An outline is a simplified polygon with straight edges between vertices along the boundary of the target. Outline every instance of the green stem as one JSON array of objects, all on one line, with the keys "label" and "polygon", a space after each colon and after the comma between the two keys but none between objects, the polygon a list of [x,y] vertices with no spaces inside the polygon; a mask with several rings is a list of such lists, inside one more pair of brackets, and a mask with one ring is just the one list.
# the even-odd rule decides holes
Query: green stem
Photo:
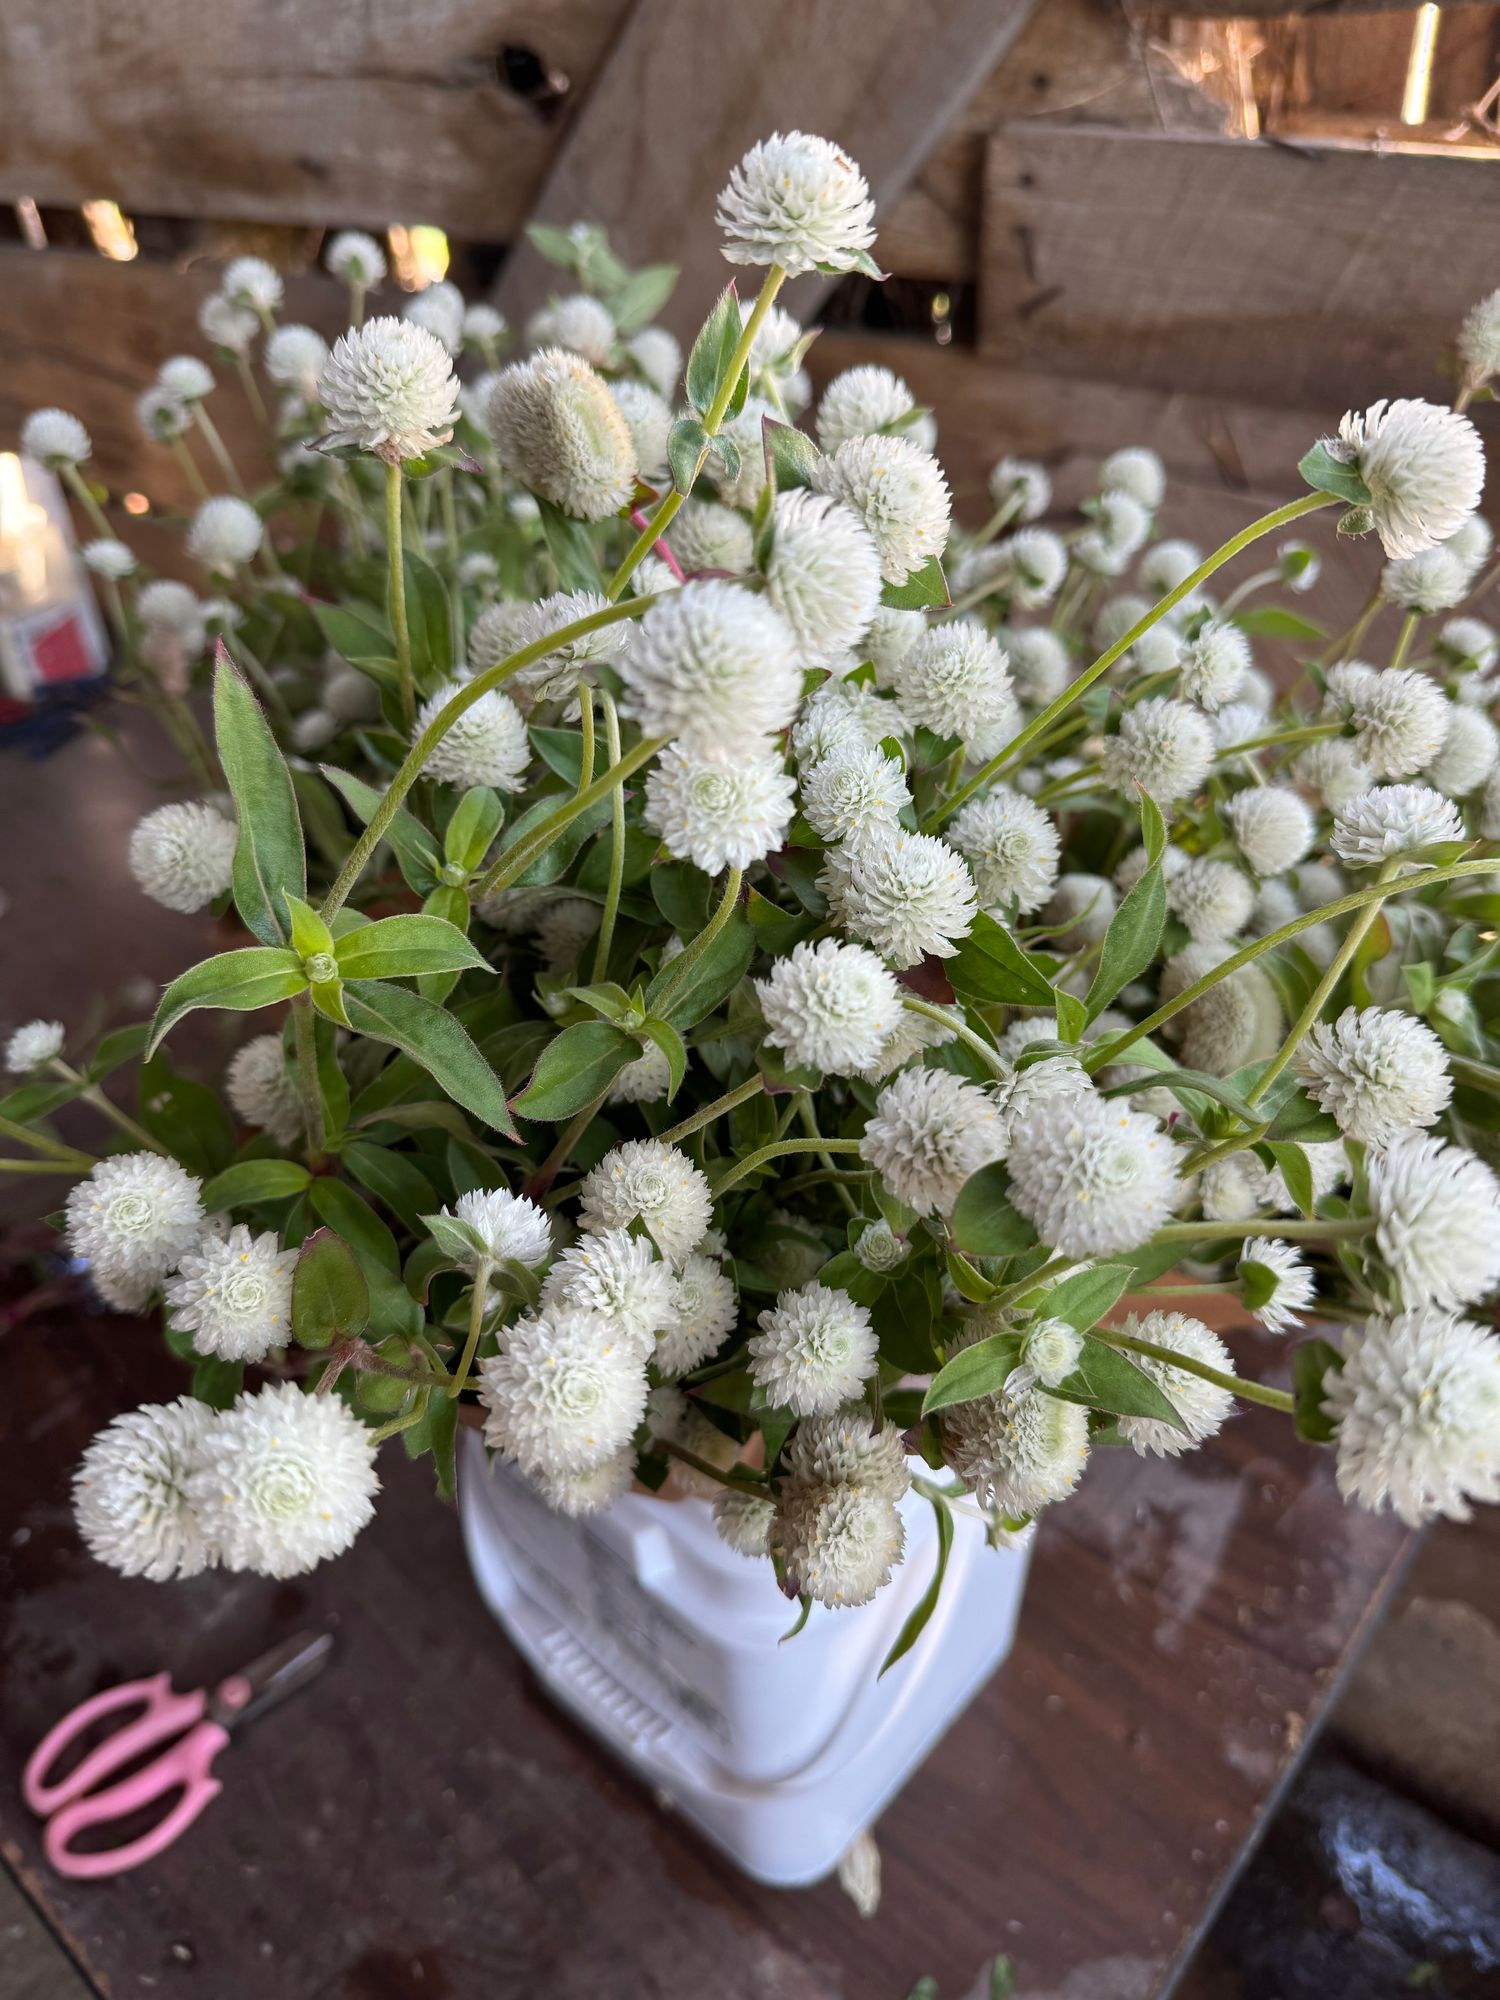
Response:
[{"label": "green stem", "polygon": [[712,1188],[715,1201],[744,1179],[774,1158],[786,1155],[811,1152],[821,1154],[825,1153],[858,1151],[861,1141],[854,1138],[819,1137],[814,1139],[784,1139],[761,1148],[733,1166]]},{"label": "green stem", "polygon": [[86,1173],[98,1162],[94,1157],[8,1117],[0,1116],[0,1136],[8,1137],[54,1159],[59,1170],[74,1170]]},{"label": "green stem", "polygon": [[572,821],[632,775],[664,746],[667,738],[646,738],[621,756],[618,762],[590,785],[573,796],[502,855],[471,892],[471,901],[490,896],[514,884]]},{"label": "green stem", "polygon": [[467,1338],[456,1370],[446,1386],[445,1392],[450,1399],[457,1400],[466,1386],[482,1332],[489,1277],[493,1266],[489,1259],[480,1259],[475,1272]]},{"label": "green stem", "polygon": [[[611,792],[611,840],[609,870],[600,926],[596,940],[593,977],[596,983],[605,979],[622,890],[625,858],[625,807],[623,786],[616,785]],[[620,760],[621,745],[618,715],[612,695],[601,688],[599,695],[603,716],[608,770],[612,770]]]},{"label": "green stem", "polygon": [[377,1447],[392,1437],[410,1429],[425,1416],[430,1395],[429,1391],[420,1392],[414,1406],[409,1412],[370,1432],[370,1443]]},{"label": "green stem", "polygon": [[904,1009],[945,1026],[981,1058],[998,1079],[1007,1079],[1012,1072],[994,1047],[967,1026],[957,1015],[956,1010],[942,1008],[903,991],[901,1002]]},{"label": "green stem", "polygon": [[299,1091],[302,1098],[310,1161],[320,1159],[326,1149],[316,1052],[315,1026],[310,998],[305,991],[292,998],[292,1011],[295,1056]]},{"label": "green stem", "polygon": [[584,680],[579,688],[581,745],[580,774],[576,791],[583,791],[594,780],[596,747],[592,686]]},{"label": "green stem", "polygon": [[201,400],[194,407],[194,417],[211,452],[234,492],[245,498],[245,490],[237,469],[216,426],[208,414],[204,404]]},{"label": "green stem", "polygon": [[[113,1102],[99,1086],[85,1083],[80,1093],[81,1098],[141,1146],[165,1157],[170,1157],[169,1149],[155,1138],[142,1126]],[[83,1080],[70,1066],[59,1062],[55,1066],[72,1080],[81,1084]]]},{"label": "green stem", "polygon": [[1421,614],[1413,609],[1404,617],[1390,663],[1390,669],[1398,669],[1404,664],[1411,641],[1421,620]]},{"label": "green stem", "polygon": [[[810,1094],[804,1090],[798,1092],[796,1101],[799,1121],[809,1137],[822,1141],[814,1107]],[[858,1209],[847,1187],[835,1182],[835,1192],[846,1211],[851,1217],[858,1213]],[[837,1171],[826,1148],[817,1155],[822,1169],[831,1174]]]},{"label": "green stem", "polygon": [[1192,1374],[1229,1392],[1238,1398],[1290,1414],[1295,1414],[1295,1398],[1290,1394],[1211,1367],[1168,1347],[1096,1325],[1091,1330],[1091,1337],[1119,1350],[1152,1358],[1173,1368]]},{"label": "green stem", "polygon": [[90,488],[75,464],[67,463],[61,467],[63,481],[83,509],[98,534],[106,538],[113,538],[113,532]]},{"label": "green stem", "polygon": [[402,475],[399,463],[386,463],[385,468],[385,508],[387,559],[387,609],[394,635],[400,679],[403,717],[408,731],[414,724],[416,714],[409,631],[407,621],[403,542]]},{"label": "green stem", "polygon": [[1277,567],[1253,573],[1246,579],[1224,600],[1216,615],[1220,620],[1229,618],[1237,607],[1254,591],[1278,580],[1281,572]]},{"label": "green stem", "polygon": [[236,367],[244,392],[258,423],[263,427],[267,426],[269,421],[267,409],[248,358],[245,354],[237,354],[235,358]]},{"label": "green stem", "polygon": [[704,1459],[689,1449],[665,1438],[654,1437],[647,1449],[667,1456],[689,1467],[720,1485],[737,1490],[756,1490],[764,1487],[764,1476],[756,1474],[751,1467],[737,1467],[728,1472]]},{"label": "green stem", "polygon": [[677,1144],[763,1090],[765,1082],[758,1071],[748,1079],[705,1106],[660,1135],[661,1143]]},{"label": "green stem", "polygon": [[438,473],[444,532],[450,572],[453,631],[453,651],[455,660],[463,660],[465,653],[465,638],[463,604],[459,575],[460,556],[453,468],[449,465]]},{"label": "green stem", "polygon": [[1243,1239],[1263,1235],[1294,1240],[1321,1241],[1365,1236],[1375,1228],[1375,1220],[1369,1217],[1353,1217],[1334,1220],[1258,1216],[1234,1221],[1189,1221],[1165,1225],[1157,1230],[1150,1239],[1152,1246],[1236,1238]]},{"label": "green stem", "polygon": [[666,978],[652,1004],[656,1016],[664,1018],[669,1001],[681,988],[691,967],[703,956],[726,925],[737,904],[743,878],[740,868],[732,867],[726,871],[725,887],[718,904],[703,928],[670,965]]},{"label": "green stem", "polygon": [[73,1175],[83,1170],[61,1157],[47,1157],[24,1160],[0,1159],[0,1173]]},{"label": "green stem", "polygon": [[194,493],[201,502],[211,497],[209,488],[194,460],[183,436],[172,439],[172,450]]}]

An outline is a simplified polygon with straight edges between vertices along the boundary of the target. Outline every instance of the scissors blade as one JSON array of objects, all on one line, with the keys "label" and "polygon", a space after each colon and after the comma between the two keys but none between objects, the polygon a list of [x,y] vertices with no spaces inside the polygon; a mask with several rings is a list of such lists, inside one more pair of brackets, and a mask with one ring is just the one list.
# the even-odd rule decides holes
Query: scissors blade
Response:
[{"label": "scissors blade", "polygon": [[208,1709],[209,1718],[230,1730],[260,1715],[303,1688],[322,1671],[334,1646],[333,1634],[301,1632],[263,1654],[238,1674],[229,1677],[216,1688]]}]

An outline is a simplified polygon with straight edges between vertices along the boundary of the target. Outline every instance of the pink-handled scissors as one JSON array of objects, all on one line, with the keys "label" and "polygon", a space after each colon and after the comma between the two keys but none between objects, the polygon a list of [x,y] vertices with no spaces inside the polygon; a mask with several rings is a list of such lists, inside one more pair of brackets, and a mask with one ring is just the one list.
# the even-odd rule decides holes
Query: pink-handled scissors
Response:
[{"label": "pink-handled scissors", "polygon": [[[46,1820],[43,1851],[56,1872],[80,1880],[119,1875],[155,1857],[173,1843],[223,1790],[211,1767],[236,1727],[303,1687],[321,1670],[333,1645],[332,1635],[301,1633],[277,1646],[214,1688],[176,1694],[166,1672],[106,1690],[73,1709],[42,1740],[24,1768],[21,1791],[29,1809]],[[72,1844],[85,1830],[123,1819],[172,1794],[180,1794],[153,1826],[124,1845],[78,1851]],[[107,1734],[62,1777],[50,1782],[48,1774],[100,1719],[135,1708],[141,1713]],[[143,1762],[156,1747],[165,1745],[160,1755]]]}]

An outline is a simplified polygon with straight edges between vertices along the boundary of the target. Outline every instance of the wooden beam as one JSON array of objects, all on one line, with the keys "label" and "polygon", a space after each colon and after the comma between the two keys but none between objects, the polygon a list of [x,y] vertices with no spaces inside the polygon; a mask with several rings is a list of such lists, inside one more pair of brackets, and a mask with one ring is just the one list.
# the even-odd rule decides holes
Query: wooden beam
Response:
[{"label": "wooden beam", "polygon": [[1445,395],[1440,359],[1467,308],[1496,283],[1490,242],[1500,179],[1488,162],[1312,150],[1265,144],[1012,126],[991,145],[987,175],[980,319],[982,345],[990,358],[1027,369],[1318,408],[1333,420],[1347,407],[1383,395]]},{"label": "wooden beam", "polygon": [[[627,262],[676,261],[684,275],[664,320],[683,336],[695,331],[728,275],[713,222],[713,200],[746,147],[773,130],[799,128],[829,135],[860,162],[879,204],[890,204],[1022,27],[1035,0],[946,0],[941,8],[914,7],[904,0],[779,0],[706,10],[700,0],[638,0],[582,112],[571,125],[535,210],[535,219],[564,225],[580,218],[604,223]],[[518,243],[501,274],[496,300],[514,321],[524,320],[556,288],[557,275],[526,243]],[[805,318],[831,282],[813,275],[788,291],[789,308]]]}]

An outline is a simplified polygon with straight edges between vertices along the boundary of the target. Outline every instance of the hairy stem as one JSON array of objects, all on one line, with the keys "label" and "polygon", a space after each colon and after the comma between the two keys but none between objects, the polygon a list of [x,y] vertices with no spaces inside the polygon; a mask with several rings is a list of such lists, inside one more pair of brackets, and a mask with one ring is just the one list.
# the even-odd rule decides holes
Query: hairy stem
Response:
[{"label": "hairy stem", "polygon": [[663,747],[667,738],[646,738],[622,755],[616,763],[590,785],[575,794],[501,855],[472,891],[472,901],[493,895],[515,883],[571,822],[620,785]]},{"label": "hairy stem", "polygon": [[1228,1391],[1238,1398],[1291,1414],[1295,1413],[1295,1399],[1291,1394],[1217,1369],[1168,1347],[1096,1325],[1090,1331],[1091,1337],[1118,1350],[1151,1358],[1188,1373]]},{"label": "hairy stem", "polygon": [[[611,792],[611,841],[609,871],[599,931],[596,939],[593,976],[596,982],[605,980],[623,883],[626,827],[623,786],[616,785]],[[612,770],[620,760],[621,746],[619,721],[614,699],[602,688],[599,695],[603,716],[608,770]]]},{"label": "hairy stem", "polygon": [[458,1400],[466,1386],[482,1332],[489,1278],[493,1267],[489,1259],[480,1259],[475,1272],[467,1337],[454,1374],[446,1384],[445,1393],[451,1400]]},{"label": "hairy stem", "polygon": [[305,991],[295,996],[291,1002],[298,1087],[302,1100],[310,1160],[320,1159],[324,1153],[325,1143],[321,1095],[318,1076],[313,1012],[309,994]]},{"label": "hairy stem", "polygon": [[957,1015],[956,1010],[946,1009],[903,992],[901,1002],[905,1010],[941,1024],[950,1030],[982,1059],[997,1078],[1007,1078],[1011,1073],[996,1049],[971,1029]]},{"label": "hairy stem", "polygon": [[819,1137],[798,1139],[782,1139],[759,1149],[734,1165],[712,1188],[715,1201],[744,1179],[775,1158],[787,1155],[812,1152],[817,1154],[858,1151],[861,1141],[854,1138]]},{"label": "hairy stem", "polygon": [[677,1144],[762,1091],[765,1083],[758,1071],[748,1079],[697,1111],[660,1135],[662,1143]]},{"label": "hairy stem", "polygon": [[726,872],[724,889],[719,902],[703,928],[670,965],[666,978],[652,1005],[655,1013],[662,1018],[672,997],[681,989],[692,966],[703,956],[726,925],[737,904],[743,880],[742,870],[732,866]]},{"label": "hairy stem", "polygon": [[416,715],[409,630],[407,620],[404,566],[402,499],[402,476],[399,464],[387,463],[385,467],[385,508],[387,555],[387,609],[394,635],[400,679],[402,712],[408,730],[414,725]]}]

